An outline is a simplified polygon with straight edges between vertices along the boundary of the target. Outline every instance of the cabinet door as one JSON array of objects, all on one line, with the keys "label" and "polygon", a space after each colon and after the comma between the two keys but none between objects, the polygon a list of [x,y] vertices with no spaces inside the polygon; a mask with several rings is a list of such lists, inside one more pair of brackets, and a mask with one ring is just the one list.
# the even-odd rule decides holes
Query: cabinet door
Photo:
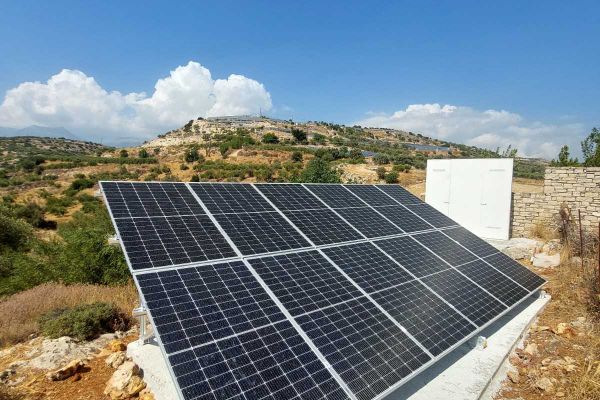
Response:
[{"label": "cabinet door", "polygon": [[447,216],[449,212],[450,192],[450,184],[451,164],[450,160],[427,160],[426,185],[426,202]]},{"label": "cabinet door", "polygon": [[494,160],[489,160],[484,172],[481,195],[481,213],[480,236],[488,238],[499,239],[509,239],[509,234],[511,203],[513,159],[496,159]]}]

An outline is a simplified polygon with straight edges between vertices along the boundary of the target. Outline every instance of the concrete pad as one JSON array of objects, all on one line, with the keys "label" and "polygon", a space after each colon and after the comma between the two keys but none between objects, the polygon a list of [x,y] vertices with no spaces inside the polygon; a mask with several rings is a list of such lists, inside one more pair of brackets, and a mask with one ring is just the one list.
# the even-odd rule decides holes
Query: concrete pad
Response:
[{"label": "concrete pad", "polygon": [[[491,399],[494,392],[498,390],[500,382],[504,379],[507,370],[508,356],[527,332],[528,327],[551,298],[547,295],[542,298],[534,294],[509,313],[485,329],[480,335],[487,339],[487,348],[476,345],[477,338],[470,340],[440,360],[394,392],[388,395],[385,399],[402,400],[462,400]],[[143,370],[144,379],[157,400],[173,400],[178,398],[175,385],[171,378],[166,362],[158,345],[153,339],[142,345],[137,341],[129,344],[127,353]]]},{"label": "concrete pad", "polygon": [[486,241],[499,250],[516,260],[530,258],[536,248],[542,246],[542,242],[533,239],[523,238],[512,238],[508,240],[487,239]]},{"label": "concrete pad", "polygon": [[142,371],[144,380],[154,395],[156,400],[174,400],[178,399],[177,389],[168,369],[166,361],[158,344],[153,338],[147,343],[142,345],[139,340],[129,344],[127,350],[127,355],[139,366]]},{"label": "concrete pad", "polygon": [[385,399],[402,400],[466,400],[491,399],[500,386],[500,382],[505,378],[508,369],[507,365],[509,355],[522,340],[527,330],[538,314],[550,300],[549,294],[542,297],[534,295],[485,329],[479,334],[487,339],[487,347],[476,346],[474,340],[465,343],[391,394]]}]

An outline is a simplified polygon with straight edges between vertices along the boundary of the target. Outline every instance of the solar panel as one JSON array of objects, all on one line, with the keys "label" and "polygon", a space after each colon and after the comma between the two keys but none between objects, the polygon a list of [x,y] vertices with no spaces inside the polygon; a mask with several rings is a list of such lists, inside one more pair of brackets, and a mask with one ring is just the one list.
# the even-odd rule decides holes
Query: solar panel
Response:
[{"label": "solar panel", "polygon": [[431,250],[453,266],[457,266],[477,259],[477,257],[446,236],[442,233],[438,231],[431,232],[413,235],[416,240],[426,247]]},{"label": "solar panel", "polygon": [[301,185],[287,184],[257,184],[256,186],[279,210],[301,210],[324,209],[327,207],[311,193]]},{"label": "solar panel", "polygon": [[114,219],[116,226],[133,270],[182,264],[232,257],[237,255],[207,215],[194,215],[181,217],[125,218]]},{"label": "solar panel", "polygon": [[409,281],[397,287],[384,290],[374,294],[373,298],[404,327],[434,355],[438,355],[467,336],[477,328],[423,285],[417,281]]},{"label": "solar panel", "polygon": [[363,400],[371,399],[379,395],[429,361],[430,357],[393,322],[387,317],[367,298],[363,297],[300,316],[296,318],[301,327],[313,341],[334,369],[341,377],[358,399]]},{"label": "solar panel", "polygon": [[480,257],[485,257],[499,252],[496,248],[481,239],[466,229],[461,227],[455,228],[444,230],[444,234],[450,237],[475,254]]},{"label": "solar panel", "polygon": [[433,229],[434,227],[404,207],[399,205],[394,206],[376,207],[377,211],[383,215],[400,228],[406,232],[413,232]]},{"label": "solar panel", "polygon": [[350,224],[357,229],[364,235],[369,238],[383,236],[398,234],[403,232],[403,231],[372,209],[368,207],[363,207],[359,208],[355,208],[337,209],[336,212]]},{"label": "solar panel", "polygon": [[376,185],[376,187],[384,192],[398,202],[402,204],[421,204],[422,202],[419,198],[414,195],[407,190],[398,185]]},{"label": "solar panel", "polygon": [[183,183],[178,183],[102,182],[102,188],[107,200],[108,206],[114,218],[135,217],[172,216],[206,214]]},{"label": "solar panel", "polygon": [[460,271],[497,298],[506,304],[512,306],[527,295],[528,291],[511,279],[492,268],[482,260],[478,260],[465,264],[457,268]]},{"label": "solar panel", "polygon": [[398,186],[292,184],[145,183],[101,182],[106,201],[135,279],[182,399],[355,399],[364,400],[383,397],[538,289],[545,281],[489,245]]},{"label": "solar panel", "polygon": [[330,207],[335,209],[353,207],[364,207],[366,204],[354,195],[343,186],[338,184],[320,184],[316,185],[306,185],[307,189],[318,197]]},{"label": "solar panel", "polygon": [[390,197],[378,189],[374,186],[370,185],[343,185],[362,200],[371,206],[397,205],[398,203]]},{"label": "solar panel", "polygon": [[494,298],[454,269],[450,269],[445,271],[422,278],[422,281],[435,292],[455,307],[468,318],[479,326],[482,326],[497,316],[507,308],[507,307]]},{"label": "solar panel", "polygon": [[305,234],[314,244],[319,245],[343,242],[362,239],[362,236],[331,210],[323,209],[325,210],[293,211],[288,211],[284,212],[287,218]]},{"label": "solar panel", "polygon": [[358,243],[356,244],[326,248],[322,250],[329,258],[347,274],[364,290],[368,293],[372,293],[384,289],[399,285],[413,279],[411,275],[399,266],[371,243]]},{"label": "solar panel", "polygon": [[220,214],[215,215],[215,218],[242,254],[247,255],[281,251],[296,248],[307,247],[311,245],[306,241],[302,235],[279,214],[274,212],[258,213]]},{"label": "solar panel", "polygon": [[356,298],[363,294],[355,287],[330,263],[320,254],[316,251],[299,253],[282,255],[250,260],[251,264],[268,286],[280,300],[291,315],[295,316]]},{"label": "solar panel", "polygon": [[283,321],[278,323],[169,356],[169,360],[181,391],[185,399],[210,399],[214,400],[231,399],[316,399],[337,400],[350,399],[337,382],[288,321]]},{"label": "solar panel", "polygon": [[424,247],[410,237],[399,237],[391,239],[374,241],[374,244],[380,248],[414,275],[420,277],[439,272],[451,267],[434,255]]},{"label": "solar panel", "polygon": [[285,320],[285,317],[243,263],[239,261],[198,266],[137,275],[138,283],[147,305],[152,311],[152,317],[165,349],[168,354],[224,338],[276,322]]},{"label": "solar panel", "polygon": [[518,263],[508,256],[502,253],[496,253],[496,254],[483,258],[487,263],[494,267],[501,272],[509,276],[518,283],[530,291],[538,290],[537,289],[546,282],[540,277]]},{"label": "solar panel", "polygon": [[211,213],[215,214],[230,213],[241,213],[271,211],[276,211],[251,185],[222,184],[208,183],[191,183],[190,186]]},{"label": "solar panel", "polygon": [[440,228],[458,225],[457,223],[428,204],[424,203],[419,204],[409,204],[405,206],[430,224],[437,228]]}]

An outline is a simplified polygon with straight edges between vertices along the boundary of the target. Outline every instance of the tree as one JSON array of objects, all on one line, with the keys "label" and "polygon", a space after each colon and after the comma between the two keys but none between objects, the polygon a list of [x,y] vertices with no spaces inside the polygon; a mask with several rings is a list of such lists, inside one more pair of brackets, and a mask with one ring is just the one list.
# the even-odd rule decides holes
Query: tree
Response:
[{"label": "tree", "polygon": [[388,184],[393,184],[398,183],[398,172],[394,171],[391,171],[385,175],[385,182]]},{"label": "tree", "polygon": [[518,149],[515,148],[513,149],[511,144],[509,144],[507,148],[501,153],[500,154],[499,148],[497,148],[496,153],[502,158],[513,158],[517,155]]},{"label": "tree", "polygon": [[126,149],[122,149],[121,151],[120,149],[120,157],[123,158],[127,158],[129,155],[128,151]]},{"label": "tree", "polygon": [[138,155],[139,158],[148,158],[148,153],[146,149],[144,148],[143,148],[139,150]]},{"label": "tree", "polygon": [[279,138],[273,133],[269,132],[265,134],[264,134],[262,138],[262,142],[268,144],[275,144],[279,143]]},{"label": "tree", "polygon": [[594,127],[584,141],[581,142],[581,147],[584,158],[584,166],[600,166],[600,130]]},{"label": "tree", "polygon": [[206,157],[209,157],[212,151],[213,143],[212,141],[213,137],[210,133],[204,133],[202,136],[203,142],[204,140],[204,144],[206,155]]},{"label": "tree", "polygon": [[299,177],[299,182],[318,183],[341,183],[340,175],[338,171],[332,168],[329,162],[318,157],[316,157],[310,161],[302,172]]},{"label": "tree", "polygon": [[297,128],[293,128],[291,131],[292,135],[297,143],[300,143],[305,144],[307,141],[307,135],[304,131]]}]

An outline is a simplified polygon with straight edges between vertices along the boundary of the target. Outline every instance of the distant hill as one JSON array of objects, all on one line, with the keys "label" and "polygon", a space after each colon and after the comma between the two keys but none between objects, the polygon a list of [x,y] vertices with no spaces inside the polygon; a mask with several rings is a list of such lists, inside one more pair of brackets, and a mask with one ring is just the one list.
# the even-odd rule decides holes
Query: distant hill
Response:
[{"label": "distant hill", "polygon": [[3,137],[26,136],[42,137],[57,138],[63,138],[77,140],[78,138],[68,130],[63,127],[47,127],[36,125],[32,125],[27,127],[22,128],[18,128],[0,127],[0,136]]}]

